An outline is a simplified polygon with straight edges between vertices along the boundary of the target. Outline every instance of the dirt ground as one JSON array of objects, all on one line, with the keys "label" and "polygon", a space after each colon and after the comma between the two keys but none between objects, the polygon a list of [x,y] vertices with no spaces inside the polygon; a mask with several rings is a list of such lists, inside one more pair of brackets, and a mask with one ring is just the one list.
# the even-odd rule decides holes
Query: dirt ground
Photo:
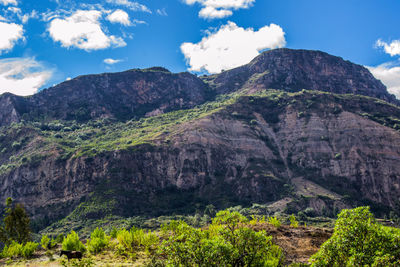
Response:
[{"label": "dirt ground", "polygon": [[307,226],[307,227],[300,226],[296,228],[285,225],[282,225],[278,228],[266,223],[258,223],[258,224],[251,226],[254,230],[264,230],[274,238],[274,242],[281,247],[285,255],[285,264],[298,263],[308,263],[309,258],[318,251],[320,247],[326,240],[330,238],[333,232],[333,229],[319,228]]}]

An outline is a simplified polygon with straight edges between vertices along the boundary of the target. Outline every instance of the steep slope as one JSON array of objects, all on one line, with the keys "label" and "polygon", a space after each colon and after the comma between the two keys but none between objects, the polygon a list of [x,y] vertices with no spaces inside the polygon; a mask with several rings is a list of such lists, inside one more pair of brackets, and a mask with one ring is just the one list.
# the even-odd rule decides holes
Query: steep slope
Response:
[{"label": "steep slope", "polygon": [[[84,145],[77,145],[73,156],[62,156],[64,144],[70,145],[68,140],[88,128],[78,129],[72,132],[34,130],[38,134],[29,145],[35,151],[43,149],[46,135],[60,134],[59,141],[50,140],[55,148],[46,150],[49,156],[38,161],[27,160],[16,168],[7,169],[0,177],[2,182],[1,195],[13,197],[29,205],[29,209],[42,226],[67,215],[77,207],[71,218],[100,218],[107,214],[130,216],[141,214],[161,215],[176,212],[193,212],[196,205],[204,206],[210,203],[222,208],[238,204],[267,203],[290,197],[291,201],[287,208],[293,211],[311,207],[321,214],[328,209],[328,214],[350,205],[371,203],[385,211],[394,208],[399,198],[400,174],[400,132],[400,109],[372,98],[304,92],[291,95],[280,92],[271,91],[252,96],[241,96],[217,105],[207,105],[196,111],[150,118],[139,126],[132,121],[116,127],[112,124],[100,130],[115,129],[111,136],[96,135]],[[293,189],[297,178],[313,181],[332,194],[321,193],[314,197],[304,199]],[[109,142],[115,135],[119,137],[114,145],[95,150],[96,144]],[[142,131],[148,132],[141,137],[142,143],[132,143]]]},{"label": "steep slope", "polygon": [[242,89],[280,89],[288,91],[298,91],[303,89],[324,91],[342,94],[356,94],[374,97],[393,103],[399,104],[395,97],[387,92],[386,87],[379,81],[375,79],[368,69],[364,67],[320,51],[296,50],[283,48],[267,51],[263,53],[254,59],[248,64],[238,68],[226,71],[218,75],[203,77],[218,93],[227,93]]},{"label": "steep slope", "polygon": [[[81,76],[65,82],[26,98],[15,96],[8,94],[0,97],[0,126],[8,125],[12,122],[17,122],[21,119],[35,121],[66,120],[87,121],[91,119],[106,118],[114,118],[123,120],[158,114],[173,110],[193,107],[206,101],[210,96],[207,86],[197,77],[188,73],[174,74],[163,68],[151,68],[143,70],[131,70],[123,72]],[[18,105],[14,102],[24,102]]]},{"label": "steep slope", "polygon": [[392,95],[365,68],[321,52],[298,50],[279,49],[263,53],[247,65],[218,75],[199,78],[188,73],[173,74],[162,68],[135,70],[119,73],[82,76],[25,98],[7,94],[0,95],[0,207],[6,197],[12,197],[26,205],[38,229],[67,216],[69,220],[102,218],[106,215],[132,216],[139,214],[156,215],[174,213],[189,213],[210,203],[220,208],[238,204],[269,203],[272,211],[278,206],[290,213],[311,207],[316,214],[333,215],[342,208],[366,203],[382,214],[394,210],[398,212],[400,193],[400,109]]}]

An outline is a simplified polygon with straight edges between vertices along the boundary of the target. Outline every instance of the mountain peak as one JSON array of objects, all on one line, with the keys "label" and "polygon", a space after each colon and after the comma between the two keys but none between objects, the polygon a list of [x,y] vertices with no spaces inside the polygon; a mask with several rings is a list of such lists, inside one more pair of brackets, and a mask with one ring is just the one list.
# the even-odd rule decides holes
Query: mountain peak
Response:
[{"label": "mountain peak", "polygon": [[289,91],[299,91],[303,89],[326,91],[339,94],[353,94],[364,95],[379,98],[389,102],[398,104],[399,102],[393,95],[389,94],[385,86],[371,74],[369,70],[362,66],[321,51],[305,50],[297,50],[285,48],[281,48],[264,52],[255,58],[248,64],[241,67],[226,71],[217,76],[214,82],[216,89],[219,93],[226,93],[242,89],[279,89]]}]

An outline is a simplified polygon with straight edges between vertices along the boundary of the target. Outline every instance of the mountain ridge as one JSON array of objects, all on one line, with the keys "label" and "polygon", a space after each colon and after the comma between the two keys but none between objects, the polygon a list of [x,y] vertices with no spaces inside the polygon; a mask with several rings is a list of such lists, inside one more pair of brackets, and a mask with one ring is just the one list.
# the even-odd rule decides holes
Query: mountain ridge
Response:
[{"label": "mountain ridge", "polygon": [[[9,196],[26,205],[35,222],[35,229],[39,230],[60,219],[67,218],[82,221],[114,215],[126,217],[144,214],[155,216],[171,213],[193,213],[196,208],[212,204],[221,209],[237,204],[270,203],[271,211],[276,203],[285,200],[283,211],[294,213],[311,207],[315,214],[333,216],[342,208],[368,203],[379,214],[386,214],[390,211],[398,212],[400,180],[400,107],[385,100],[392,99],[382,84],[367,71],[365,75],[353,74],[353,83],[372,89],[359,95],[356,89],[348,91],[342,82],[335,84],[335,77],[326,79],[316,66],[310,88],[318,81],[333,90],[305,90],[294,86],[309,79],[298,64],[299,74],[284,71],[291,60],[284,60],[280,68],[275,54],[272,61],[277,70],[257,64],[255,72],[234,69],[218,75],[197,77],[188,73],[173,74],[159,67],[143,70],[133,70],[121,73],[79,77],[42,93],[38,97],[22,98],[7,94],[0,95],[0,182],[0,204]],[[66,116],[82,104],[71,99],[87,101],[90,116],[79,120]],[[65,88],[64,95],[70,97],[55,109],[51,108],[61,101],[58,90]],[[281,88],[270,89],[268,85],[279,80],[285,75]],[[117,102],[129,111],[126,116],[118,116]],[[276,53],[288,53],[288,49],[262,53],[262,57]],[[331,70],[345,63],[338,61],[325,68]],[[111,99],[110,93],[122,93],[123,97]],[[90,92],[83,98],[80,91]],[[72,95],[75,88],[80,94]],[[308,65],[318,59],[311,58]]]}]

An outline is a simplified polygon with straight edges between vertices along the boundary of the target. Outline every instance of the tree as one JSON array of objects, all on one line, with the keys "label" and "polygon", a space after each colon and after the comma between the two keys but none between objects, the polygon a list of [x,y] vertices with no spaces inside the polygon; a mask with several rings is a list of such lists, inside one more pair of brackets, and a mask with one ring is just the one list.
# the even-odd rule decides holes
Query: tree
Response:
[{"label": "tree", "polygon": [[12,198],[7,198],[6,203],[5,214],[2,225],[0,225],[0,242],[1,242],[7,245],[12,243],[13,240],[19,243],[25,243],[31,240],[30,220],[22,204],[14,204]]}]

